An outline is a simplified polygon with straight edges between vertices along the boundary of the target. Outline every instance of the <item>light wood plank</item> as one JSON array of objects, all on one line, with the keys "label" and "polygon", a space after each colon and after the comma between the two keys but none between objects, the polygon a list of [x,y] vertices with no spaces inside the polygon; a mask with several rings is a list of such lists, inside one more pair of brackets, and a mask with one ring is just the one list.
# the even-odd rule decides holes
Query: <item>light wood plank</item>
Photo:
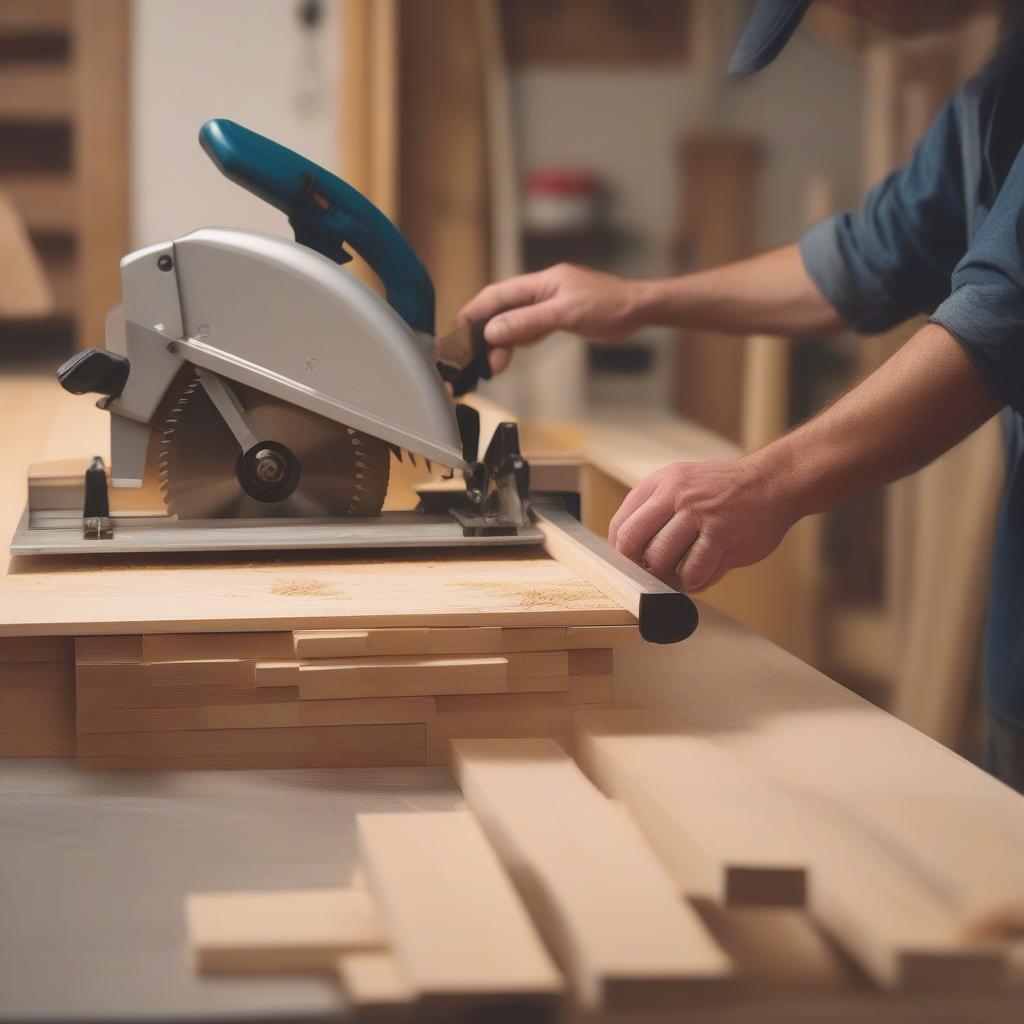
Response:
[{"label": "light wood plank", "polygon": [[448,658],[369,658],[335,662],[308,662],[300,665],[300,695],[303,700],[338,698],[434,695],[444,693],[469,693],[498,692],[507,689],[508,661],[503,657],[480,657]]},{"label": "light wood plank", "polygon": [[185,660],[195,660],[236,659],[258,661],[279,659],[290,660],[294,657],[292,634],[287,632],[213,632],[209,633],[173,633],[145,634],[142,639],[142,660],[146,662],[171,662]]},{"label": "light wood plank", "polygon": [[300,681],[299,662],[295,661],[262,661],[255,663],[255,683],[257,687],[298,686]]},{"label": "light wood plank", "polygon": [[329,972],[335,969],[340,954],[347,951],[378,950],[387,946],[387,937],[369,893],[355,889],[299,889],[282,891],[213,893],[193,893],[186,898],[186,919],[189,948],[198,970],[211,973]]},{"label": "light wood plank", "polygon": [[523,628],[506,628],[501,631],[501,650],[505,653],[564,650],[567,646],[566,626],[539,626]]},{"label": "light wood plank", "polygon": [[309,631],[299,630],[294,632],[294,654],[297,659],[329,657],[363,656],[369,654],[369,630],[315,630]]},{"label": "light wood plank", "polygon": [[427,640],[427,653],[435,655],[440,654],[502,654],[502,628],[493,626],[479,627],[430,627]]},{"label": "light wood plank", "polygon": [[502,1001],[503,1012],[536,1013],[551,1006],[562,990],[561,978],[543,946],[533,924],[473,815],[458,812],[357,815],[361,863],[402,973],[427,1006],[454,1007],[462,1000],[493,999]]},{"label": "light wood plank", "polygon": [[75,659],[78,664],[137,663],[143,661],[143,638],[139,635],[98,635],[96,636],[78,636],[75,641]]},{"label": "light wood plank", "polygon": [[425,723],[430,721],[436,712],[433,698],[414,696],[410,697],[304,701],[300,701],[299,710],[300,724],[304,726],[338,724],[350,725],[399,723]]},{"label": "light wood plank", "polygon": [[235,685],[251,688],[256,685],[255,662],[236,659],[184,659],[186,660],[153,662],[146,664],[144,674],[148,683],[155,685]]},{"label": "light wood plank", "polygon": [[451,710],[438,714],[427,723],[427,760],[430,765],[448,765],[451,759],[450,742],[457,739],[510,739],[543,737],[554,741],[565,750],[572,750],[574,706],[551,706],[531,709],[507,709],[499,712]]},{"label": "light wood plank", "polygon": [[581,764],[606,794],[625,803],[675,881],[682,896],[701,897],[726,905],[803,906],[807,890],[807,858],[802,848],[779,826],[779,795],[722,750],[705,741],[672,728],[674,721],[662,711],[585,711],[576,716],[576,754]]},{"label": "light wood plank", "polygon": [[638,646],[644,643],[637,626],[569,626],[566,630],[566,647],[573,649],[602,648],[615,648],[629,646]]},{"label": "light wood plank", "polygon": [[556,743],[542,740],[455,740],[452,745],[454,771],[469,805],[483,826],[571,980],[577,999],[587,1007],[674,1006],[730,976],[730,964],[694,912],[678,900],[674,883],[645,842],[638,829],[593,786]]},{"label": "light wood plank", "polygon": [[365,1013],[372,1013],[377,1020],[382,1013],[390,1011],[408,1011],[417,994],[403,973],[393,953],[387,951],[381,952],[347,953],[339,958],[337,966],[339,982],[348,1004],[354,1010]]},{"label": "light wood plank", "polygon": [[514,653],[507,655],[509,679],[529,680],[544,677],[564,677],[570,674],[570,659],[569,652],[561,651],[542,651],[529,653]]}]

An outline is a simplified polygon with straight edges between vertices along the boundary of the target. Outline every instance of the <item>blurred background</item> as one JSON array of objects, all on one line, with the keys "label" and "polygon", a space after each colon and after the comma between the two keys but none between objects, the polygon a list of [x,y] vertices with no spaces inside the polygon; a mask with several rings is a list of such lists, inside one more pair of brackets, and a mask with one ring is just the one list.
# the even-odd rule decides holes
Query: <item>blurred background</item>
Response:
[{"label": "blurred background", "polygon": [[[722,71],[753,4],[734,0],[0,0],[0,369],[6,376],[52,368],[76,348],[102,343],[105,310],[120,298],[118,260],[129,250],[211,224],[290,233],[282,215],[221,177],[197,145],[197,130],[208,117],[230,117],[293,148],[349,179],[398,222],[435,278],[441,331],[476,290],[492,279],[566,260],[632,275],[663,275],[711,265],[796,239],[813,221],[858,203],[867,188],[902,163],[950,91],[984,64],[999,35],[1000,10],[979,2],[956,29],[909,41],[880,33],[816,3],[781,59],[753,79],[727,80]],[[980,652],[991,531],[1002,473],[998,429],[993,423],[913,479],[798,526],[765,564],[734,573],[706,595],[709,601],[969,757],[978,753]],[[584,459],[584,514],[600,532],[628,489],[656,467],[680,459],[730,456],[757,447],[808,416],[886,358],[915,328],[910,324],[884,337],[836,336],[798,344],[776,337],[736,338],[651,329],[615,348],[561,335],[516,356],[510,371],[488,386],[488,395],[522,417],[529,450],[579,453]]]}]

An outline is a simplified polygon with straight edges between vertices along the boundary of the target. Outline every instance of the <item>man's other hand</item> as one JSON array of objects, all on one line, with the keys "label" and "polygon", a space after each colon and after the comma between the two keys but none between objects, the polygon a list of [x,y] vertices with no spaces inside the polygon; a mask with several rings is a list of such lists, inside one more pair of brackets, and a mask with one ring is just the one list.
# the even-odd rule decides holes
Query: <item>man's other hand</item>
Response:
[{"label": "man's other hand", "polygon": [[491,354],[492,370],[500,373],[509,364],[514,346],[534,344],[556,330],[568,330],[584,336],[589,340],[611,342],[623,339],[641,325],[638,294],[641,283],[614,275],[568,264],[560,264],[542,271],[518,276],[487,286],[460,311],[457,319],[486,320],[485,338],[494,348]]}]

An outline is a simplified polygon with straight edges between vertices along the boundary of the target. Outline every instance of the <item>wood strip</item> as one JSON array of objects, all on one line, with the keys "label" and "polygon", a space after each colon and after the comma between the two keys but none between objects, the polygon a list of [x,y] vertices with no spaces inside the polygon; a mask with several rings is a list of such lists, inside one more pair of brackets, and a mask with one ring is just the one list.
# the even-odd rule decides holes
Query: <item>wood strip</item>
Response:
[{"label": "wood strip", "polygon": [[548,652],[516,653],[507,655],[509,679],[532,679],[540,677],[564,677],[570,674],[570,655],[564,651],[552,651]]},{"label": "wood strip", "polygon": [[298,630],[293,632],[294,644],[294,656],[298,659],[329,657],[363,656],[369,654],[369,630],[326,630],[308,631]]},{"label": "wood strip", "polygon": [[145,677],[148,682],[158,685],[236,685],[250,687],[256,686],[255,662],[236,659],[188,659],[177,661],[151,662],[145,666]]},{"label": "wood strip", "polygon": [[185,901],[188,944],[197,969],[210,973],[327,972],[335,969],[340,954],[352,950],[379,950],[388,944],[380,918],[368,892],[352,889],[300,889],[283,891],[189,894]]},{"label": "wood strip", "polygon": [[551,626],[527,627],[518,628],[510,627],[501,630],[501,650],[505,653],[566,650],[567,640],[566,626]]},{"label": "wood strip", "polygon": [[18,662],[75,662],[75,642],[72,636],[40,636],[38,637],[0,637],[0,663]]},{"label": "wood strip", "polygon": [[12,686],[58,686],[75,682],[75,667],[74,662],[25,661],[0,664],[0,691]]},{"label": "wood strip", "polygon": [[38,682],[26,681],[9,681],[0,685],[0,711],[12,708],[51,707],[75,707],[75,686],[73,678],[66,680],[42,681]]},{"label": "wood strip", "polygon": [[502,654],[502,628],[494,626],[480,627],[430,627],[427,639],[427,653],[432,655],[443,654]]},{"label": "wood strip", "polygon": [[437,712],[442,715],[451,712],[503,712],[511,710],[532,710],[546,708],[571,708],[574,702],[570,692],[554,692],[442,695],[434,698]]},{"label": "wood strip", "polygon": [[7,736],[26,734],[63,736],[69,735],[73,736],[75,731],[75,713],[72,705],[61,707],[45,707],[7,708],[0,712],[0,735]]},{"label": "wood strip", "polygon": [[255,663],[255,683],[257,687],[298,686],[300,681],[299,672],[299,661],[263,661]]},{"label": "wood strip", "polygon": [[567,673],[559,676],[509,676],[507,688],[509,692],[522,693],[553,692],[569,692],[571,684],[571,678]]},{"label": "wood strip", "polygon": [[695,913],[678,899],[674,883],[645,842],[638,829],[595,788],[557,744],[543,740],[455,740],[452,745],[454,771],[465,796],[534,915],[542,932],[568,973],[578,999],[586,1007],[672,1006],[730,977],[729,960],[715,944]]},{"label": "wood strip", "polygon": [[508,662],[504,657],[482,657],[458,658],[371,658],[337,662],[309,662],[300,664],[300,695],[303,700],[338,698],[435,695],[441,693],[476,693],[504,691],[507,687]]},{"label": "wood strip", "polygon": [[435,716],[427,725],[427,760],[430,765],[446,765],[450,763],[450,742],[457,739],[510,739],[543,737],[554,741],[564,749],[572,750],[574,707],[555,707],[529,709],[514,709],[499,711],[472,711],[452,710]]},{"label": "wood strip", "polygon": [[346,725],[400,723],[425,723],[431,720],[435,713],[435,702],[431,697],[415,697],[349,699],[339,700],[300,701],[299,710],[300,726],[340,724]]},{"label": "wood strip", "polygon": [[298,687],[277,687],[247,688],[234,685],[204,686],[131,686],[118,683],[108,684],[83,684],[79,682],[76,698],[79,709],[127,708],[169,708],[200,707],[227,704],[271,703],[299,699]]},{"label": "wood strip", "polygon": [[437,813],[359,814],[357,820],[361,863],[402,973],[428,1010],[451,1011],[465,1001],[498,1000],[503,1014],[525,1016],[553,1010],[563,985],[527,913],[476,820],[466,811]]},{"label": "wood strip", "polygon": [[[299,701],[284,703],[241,704],[237,705],[214,705],[205,709],[208,728],[215,730],[235,729],[294,728],[302,724],[300,720]],[[339,723],[321,723],[325,724],[341,724]]]},{"label": "wood strip", "polygon": [[574,649],[601,648],[611,648],[639,646],[644,643],[637,626],[632,625],[622,626],[567,626],[566,631],[566,647]]},{"label": "wood strip", "polygon": [[597,649],[570,650],[568,654],[569,675],[613,675],[613,650],[605,648]]},{"label": "wood strip", "polygon": [[387,724],[329,727],[188,731],[157,733],[116,733],[83,735],[79,737],[78,762],[80,768],[96,770],[183,770],[385,766],[390,767],[423,765],[425,758],[425,726],[416,724]]},{"label": "wood strip", "polygon": [[137,662],[143,661],[143,637],[136,635],[112,635],[108,636],[78,636],[75,641],[75,659],[78,664],[95,664]]},{"label": "wood strip", "polygon": [[287,660],[294,658],[293,638],[290,632],[228,632],[224,633],[167,633],[145,634],[142,639],[142,660],[149,662],[159,662],[185,660],[239,659],[256,661]]},{"label": "wood strip", "polygon": [[585,711],[576,716],[576,754],[581,764],[607,795],[625,803],[685,897],[704,897],[723,905],[802,906],[807,892],[807,855],[779,825],[778,794],[727,754],[700,738],[673,730],[670,713],[647,709],[631,711]]},{"label": "wood strip", "polygon": [[403,973],[392,952],[360,952],[345,954],[338,959],[337,966],[339,982],[349,1007],[358,1012],[372,1014],[376,1018],[389,1011],[407,1012],[418,995]]},{"label": "wood strip", "polygon": [[22,734],[8,736],[0,734],[0,758],[7,757],[32,758],[39,757],[67,758],[76,756],[76,740],[73,733],[65,735],[44,735]]},{"label": "wood strip", "polygon": [[574,675],[569,677],[569,683],[573,704],[601,704],[610,702],[614,700],[613,680],[611,676],[592,675]]}]

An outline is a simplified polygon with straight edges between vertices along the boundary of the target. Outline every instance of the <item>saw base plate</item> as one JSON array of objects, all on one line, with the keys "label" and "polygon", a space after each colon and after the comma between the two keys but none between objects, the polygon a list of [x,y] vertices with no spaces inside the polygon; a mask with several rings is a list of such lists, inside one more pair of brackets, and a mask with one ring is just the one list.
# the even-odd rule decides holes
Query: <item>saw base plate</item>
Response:
[{"label": "saw base plate", "polygon": [[30,513],[26,507],[9,547],[13,555],[86,555],[238,551],[276,551],[309,549],[466,548],[538,545],[544,540],[541,531],[533,526],[521,528],[517,536],[464,537],[461,526],[448,514],[426,514],[418,512],[385,512],[373,517],[336,519],[173,520],[162,517],[115,517],[112,538],[103,540],[83,539],[81,513],[41,512]]}]

